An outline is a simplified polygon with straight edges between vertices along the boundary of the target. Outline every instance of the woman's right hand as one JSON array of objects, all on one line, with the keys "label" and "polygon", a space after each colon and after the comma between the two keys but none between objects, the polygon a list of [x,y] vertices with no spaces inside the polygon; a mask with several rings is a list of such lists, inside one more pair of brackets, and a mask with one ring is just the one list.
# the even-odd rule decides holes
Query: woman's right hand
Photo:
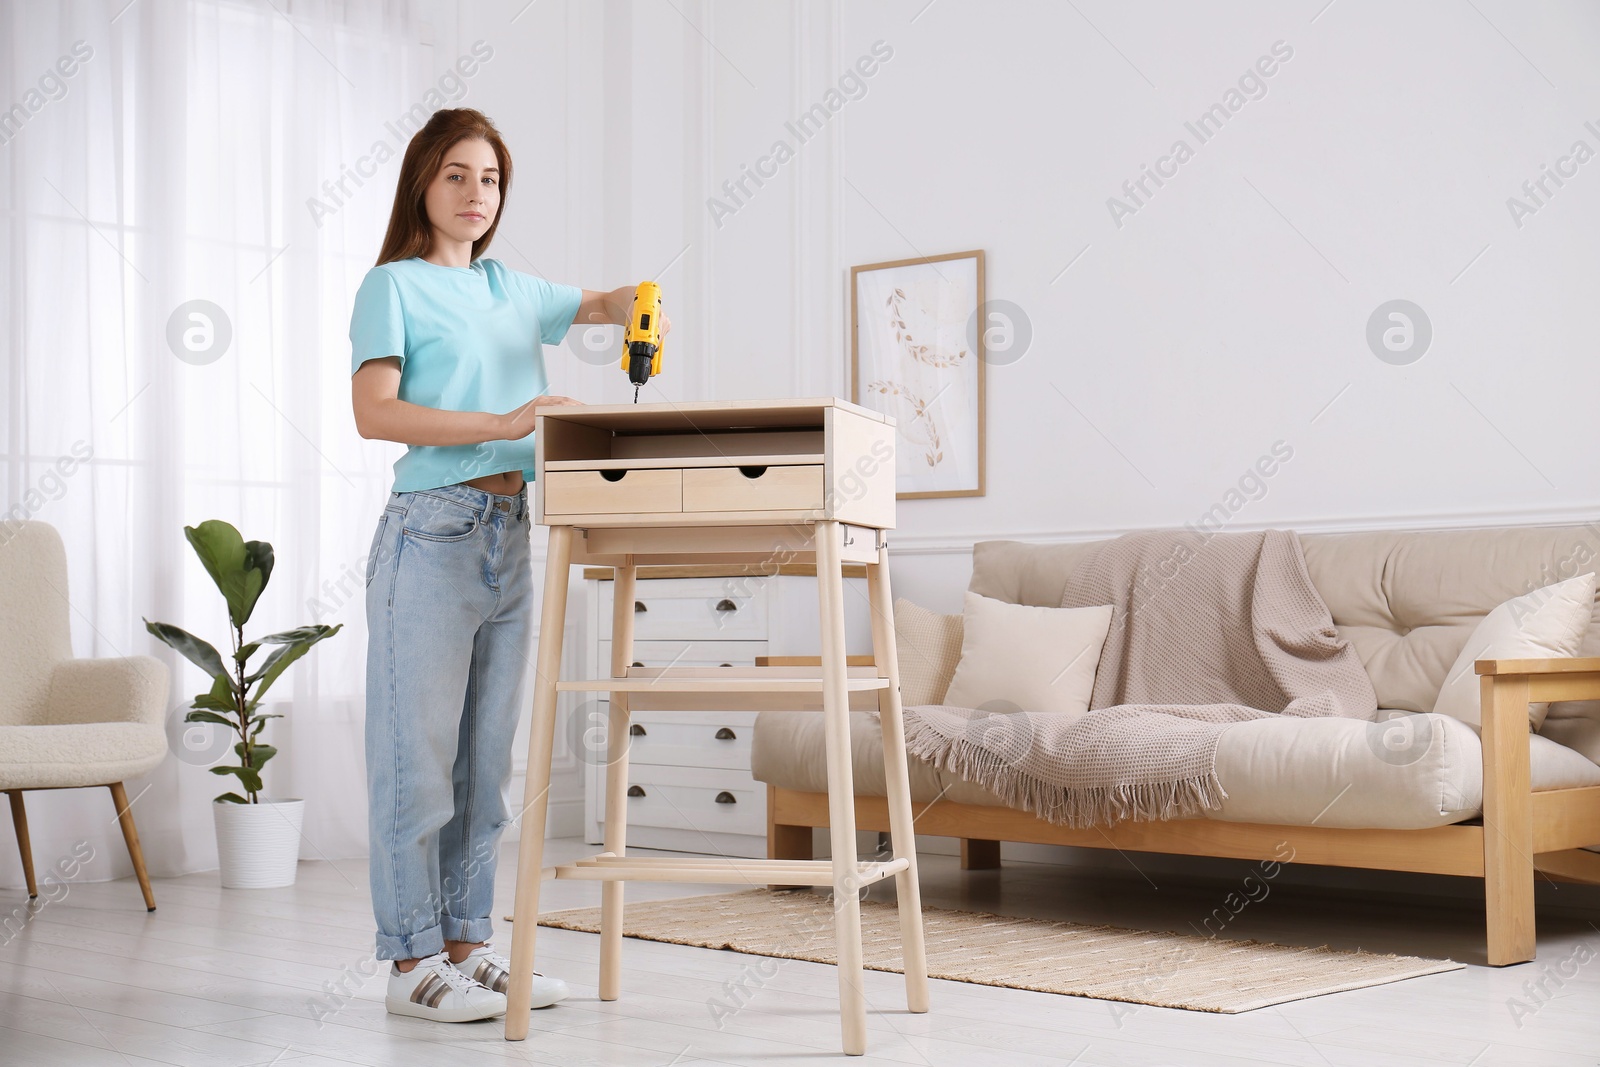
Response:
[{"label": "woman's right hand", "polygon": [[504,431],[500,438],[506,440],[518,440],[534,432],[537,415],[541,407],[583,406],[583,402],[570,397],[559,395],[543,395],[535,398],[530,402],[512,411],[499,416]]}]

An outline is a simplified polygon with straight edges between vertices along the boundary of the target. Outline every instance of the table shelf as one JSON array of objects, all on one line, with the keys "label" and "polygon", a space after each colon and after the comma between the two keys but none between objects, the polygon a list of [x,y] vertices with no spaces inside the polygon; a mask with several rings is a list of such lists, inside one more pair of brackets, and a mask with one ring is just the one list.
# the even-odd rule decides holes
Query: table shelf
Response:
[{"label": "table shelf", "polygon": [[[831,859],[810,861],[743,859],[630,857],[604,854],[545,869],[541,872],[544,879],[610,881],[682,882],[755,886],[771,884],[815,886],[834,886],[835,876]],[[892,877],[909,868],[909,859],[900,858],[884,861],[856,862],[855,867],[855,887],[860,888]]]},{"label": "table shelf", "polygon": [[[823,693],[824,681],[821,677],[795,677],[788,673],[763,677],[740,674],[732,677],[718,677],[710,674],[635,676],[638,672],[661,669],[631,668],[629,677],[574,680],[557,682],[557,690],[571,692],[680,693],[731,694],[754,693]],[[887,689],[890,679],[872,676],[846,678],[846,687],[848,692],[863,692]],[[721,670],[725,675],[741,668],[707,668],[707,672]]]}]

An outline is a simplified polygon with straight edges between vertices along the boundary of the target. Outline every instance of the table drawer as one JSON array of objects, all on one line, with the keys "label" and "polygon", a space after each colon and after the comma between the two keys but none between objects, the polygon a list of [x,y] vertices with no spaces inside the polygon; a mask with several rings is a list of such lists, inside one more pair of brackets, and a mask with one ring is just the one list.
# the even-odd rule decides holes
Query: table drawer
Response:
[{"label": "table drawer", "polygon": [[824,467],[820,465],[782,465],[778,466],[686,468],[682,472],[682,509],[686,512],[713,512],[767,510],[806,510],[821,509],[824,503]]},{"label": "table drawer", "polygon": [[678,469],[634,469],[623,470],[548,471],[545,475],[544,510],[547,515],[617,514],[682,512],[682,471]]},{"label": "table drawer", "polygon": [[630,763],[628,807],[628,826],[673,828],[707,833],[766,834],[765,785],[755,781],[748,771],[699,768],[683,768]]}]

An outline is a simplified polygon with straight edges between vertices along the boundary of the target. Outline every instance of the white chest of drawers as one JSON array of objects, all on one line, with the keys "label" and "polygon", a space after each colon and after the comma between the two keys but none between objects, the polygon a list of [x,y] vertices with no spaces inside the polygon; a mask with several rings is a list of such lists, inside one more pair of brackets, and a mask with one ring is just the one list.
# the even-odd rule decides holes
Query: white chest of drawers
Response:
[{"label": "white chest of drawers", "polygon": [[[630,846],[726,856],[766,856],[766,788],[750,774],[750,743],[755,711],[638,711],[632,714],[629,751],[628,830]],[[634,663],[646,667],[755,666],[757,656],[818,655],[818,601],[813,566],[796,564],[773,575],[747,575],[734,568],[698,567],[640,568],[634,607]],[[585,837],[590,844],[603,842],[606,693],[579,706],[585,762]],[[584,645],[585,677],[605,676],[611,660],[612,581],[609,567],[585,571],[587,633]],[[870,621],[864,575],[846,568],[846,647],[851,654],[871,650]]]}]

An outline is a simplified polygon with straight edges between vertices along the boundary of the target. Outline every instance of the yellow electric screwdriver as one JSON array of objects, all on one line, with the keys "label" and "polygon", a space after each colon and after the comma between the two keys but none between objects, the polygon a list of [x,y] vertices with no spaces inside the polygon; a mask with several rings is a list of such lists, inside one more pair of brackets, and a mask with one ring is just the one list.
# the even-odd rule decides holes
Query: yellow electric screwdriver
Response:
[{"label": "yellow electric screwdriver", "polygon": [[625,332],[621,365],[635,386],[635,403],[638,402],[640,389],[653,375],[661,374],[664,340],[661,330],[661,294],[659,285],[652,281],[644,281],[637,286]]}]

